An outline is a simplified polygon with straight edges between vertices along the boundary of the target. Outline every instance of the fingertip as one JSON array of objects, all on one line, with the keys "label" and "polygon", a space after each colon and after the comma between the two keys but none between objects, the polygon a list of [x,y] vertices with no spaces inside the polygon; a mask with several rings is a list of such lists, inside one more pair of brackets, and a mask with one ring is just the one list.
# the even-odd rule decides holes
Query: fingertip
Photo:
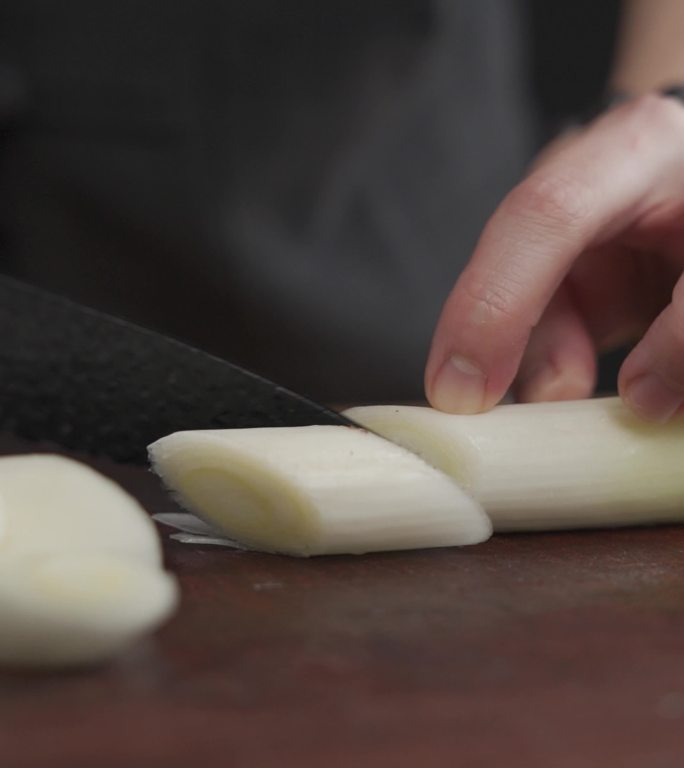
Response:
[{"label": "fingertip", "polygon": [[501,314],[491,313],[486,323],[481,321],[482,305],[474,302],[464,291],[454,291],[442,314],[435,335],[425,374],[426,395],[432,406],[447,413],[473,414],[488,410],[498,403],[508,390],[515,375],[529,335],[527,326],[521,334],[510,320]]},{"label": "fingertip", "polygon": [[678,305],[674,302],[664,309],[622,364],[618,378],[618,391],[624,403],[637,417],[649,422],[661,424],[665,423],[681,410],[684,400],[684,365],[681,351],[682,345],[680,333],[681,311]]},{"label": "fingertip", "polygon": [[436,409],[449,413],[473,414],[484,410],[487,382],[487,376],[477,364],[457,354],[451,354],[440,366],[429,388],[428,397],[431,403]]},{"label": "fingertip", "polygon": [[670,420],[680,409],[684,401],[684,393],[671,387],[656,372],[648,372],[637,376],[620,386],[619,392],[626,406],[637,416],[643,420],[658,424],[663,424]]}]

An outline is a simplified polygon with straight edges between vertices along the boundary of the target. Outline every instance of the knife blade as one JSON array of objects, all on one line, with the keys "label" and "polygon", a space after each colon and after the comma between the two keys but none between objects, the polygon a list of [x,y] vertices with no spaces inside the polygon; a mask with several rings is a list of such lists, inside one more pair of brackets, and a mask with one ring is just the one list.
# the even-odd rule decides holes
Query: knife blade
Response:
[{"label": "knife blade", "polygon": [[174,340],[8,277],[0,276],[0,429],[31,440],[45,441],[123,462],[146,463],[146,445],[167,434],[186,429],[235,428],[273,426],[352,425],[351,421],[331,410],[229,362]]}]

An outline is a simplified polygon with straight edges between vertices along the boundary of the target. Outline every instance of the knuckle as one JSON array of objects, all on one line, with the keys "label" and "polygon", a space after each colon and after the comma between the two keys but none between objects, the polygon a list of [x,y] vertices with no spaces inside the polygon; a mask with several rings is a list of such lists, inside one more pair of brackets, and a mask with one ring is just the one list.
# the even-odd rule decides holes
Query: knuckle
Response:
[{"label": "knuckle", "polygon": [[510,192],[503,204],[510,215],[524,219],[531,220],[540,225],[555,229],[575,227],[582,223],[591,212],[591,193],[586,187],[571,177],[539,169]]},{"label": "knuckle", "polygon": [[635,121],[646,121],[648,122],[659,119],[661,117],[665,99],[660,95],[653,93],[647,93],[636,97],[627,101],[617,109],[623,111],[625,115]]},{"label": "knuckle", "polygon": [[517,292],[510,286],[505,284],[500,279],[487,279],[478,278],[468,281],[462,288],[469,310],[469,321],[476,326],[488,326],[515,323],[519,321],[518,301]]},{"label": "knuckle", "polygon": [[627,132],[629,145],[634,149],[650,146],[650,140],[661,136],[662,133],[681,132],[684,127],[684,109],[677,100],[657,94],[645,94],[629,101],[615,110],[616,118],[621,119]]}]

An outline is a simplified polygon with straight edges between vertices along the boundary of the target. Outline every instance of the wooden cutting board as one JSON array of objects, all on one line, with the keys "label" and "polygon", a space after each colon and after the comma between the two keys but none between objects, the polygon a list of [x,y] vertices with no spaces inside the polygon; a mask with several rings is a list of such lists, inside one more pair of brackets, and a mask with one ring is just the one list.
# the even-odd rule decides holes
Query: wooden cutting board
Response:
[{"label": "wooden cutting board", "polygon": [[[261,767],[372,768],[500,768],[681,768],[684,764],[684,526],[647,529],[496,537],[478,547],[303,560],[170,542],[164,530],[167,565],[179,576],[184,598],[180,613],[161,632],[104,670],[74,674],[0,672],[0,765],[4,768],[189,768]],[[151,473],[99,462],[99,466],[132,490],[151,512],[173,510]],[[0,446],[4,453],[27,449],[9,437]]]}]

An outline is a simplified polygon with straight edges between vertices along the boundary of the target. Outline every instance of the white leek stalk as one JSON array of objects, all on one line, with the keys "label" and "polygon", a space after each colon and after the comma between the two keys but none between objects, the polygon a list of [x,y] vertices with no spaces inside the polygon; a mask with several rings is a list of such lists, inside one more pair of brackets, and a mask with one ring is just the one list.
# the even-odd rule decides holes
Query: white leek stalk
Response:
[{"label": "white leek stalk", "polygon": [[407,451],[363,430],[339,426],[313,426],[290,428],[266,428],[177,432],[149,446],[151,464],[182,505],[242,544],[255,549],[301,556],[471,544],[489,538],[492,526],[483,511],[452,480]]},{"label": "white leek stalk", "polygon": [[449,415],[427,408],[403,406],[373,406],[348,409],[346,416],[419,455],[435,467],[450,475],[480,502],[493,521],[495,531],[532,530],[648,524],[684,520],[684,421],[680,420],[664,426],[647,424],[636,419],[617,398],[567,402],[503,405],[487,413],[472,415]]}]

